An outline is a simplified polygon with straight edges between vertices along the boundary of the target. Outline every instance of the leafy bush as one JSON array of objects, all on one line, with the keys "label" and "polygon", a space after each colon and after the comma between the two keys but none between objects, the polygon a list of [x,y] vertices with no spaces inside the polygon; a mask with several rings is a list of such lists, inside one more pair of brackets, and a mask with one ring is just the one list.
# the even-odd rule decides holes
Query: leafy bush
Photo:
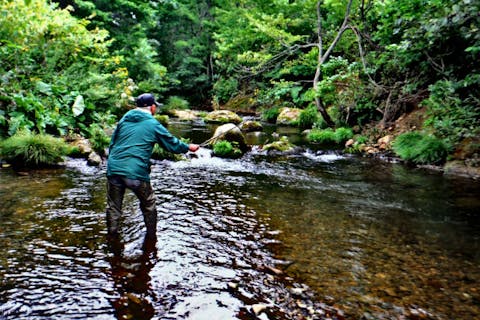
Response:
[{"label": "leafy bush", "polygon": [[169,121],[169,116],[167,115],[162,115],[156,114],[154,117],[156,120],[164,126],[167,126]]},{"label": "leafy bush", "polygon": [[478,98],[480,83],[480,75],[472,75],[461,81],[457,82],[442,80],[430,86],[430,97],[422,102],[427,108],[427,115],[430,117],[425,121],[425,125],[434,129],[437,134],[452,144],[454,144],[465,138],[472,137],[480,134],[480,110]]},{"label": "leafy bush", "polygon": [[318,112],[315,106],[309,106],[309,107],[303,110],[300,114],[299,118],[299,122],[298,124],[300,128],[311,128],[317,122],[319,117]]},{"label": "leafy bush", "polygon": [[168,98],[166,105],[162,107],[162,111],[167,112],[171,110],[185,110],[189,109],[189,102],[186,100],[180,97],[176,96],[172,96]]},{"label": "leafy bush", "polygon": [[102,155],[106,152],[104,152],[108,147],[110,143],[111,138],[106,134],[104,129],[98,124],[94,123],[96,124],[92,124],[88,130],[89,134],[89,139],[92,146],[92,149],[98,153],[98,154]]},{"label": "leafy bush", "polygon": [[177,161],[181,159],[182,157],[181,155],[170,152],[166,150],[159,145],[155,143],[152,154],[152,159],[159,160],[168,160]]},{"label": "leafy bush", "polygon": [[281,108],[278,106],[276,107],[274,107],[267,109],[262,110],[262,114],[261,116],[263,120],[268,122],[271,123],[275,123],[278,116],[279,116]]},{"label": "leafy bush", "polygon": [[353,137],[352,129],[348,128],[339,128],[335,130],[328,128],[324,130],[314,129],[308,134],[307,138],[309,141],[317,143],[323,145],[339,145],[345,142],[349,139]]},{"label": "leafy bush", "polygon": [[213,152],[215,156],[227,158],[237,158],[241,156],[242,154],[241,150],[238,148],[238,144],[234,142],[230,142],[225,140],[221,140],[213,145]]},{"label": "leafy bush", "polygon": [[62,139],[54,137],[50,135],[40,134],[33,134],[29,132],[20,132],[3,141],[0,145],[0,153],[3,159],[15,166],[22,167],[40,167],[54,165],[62,161],[67,152],[68,148],[67,144]]},{"label": "leafy bush", "polygon": [[353,136],[353,132],[351,128],[346,128],[342,127],[335,130],[335,142],[339,144],[343,143],[352,138]]},{"label": "leafy bush", "polygon": [[308,134],[307,139],[312,142],[324,145],[331,145],[336,144],[336,140],[335,133],[332,128],[328,128],[324,130],[314,129]]},{"label": "leafy bush", "polygon": [[443,163],[446,159],[449,149],[447,143],[440,139],[432,135],[428,135],[417,132],[409,132],[400,135],[395,139],[392,146],[395,153],[402,159],[418,164],[436,164]]},{"label": "leafy bush", "polygon": [[215,95],[219,102],[220,103],[225,103],[228,101],[236,94],[238,85],[238,81],[234,78],[229,78],[227,79],[223,78],[218,79],[213,86],[213,91]]},{"label": "leafy bush", "polygon": [[107,31],[87,28],[87,21],[73,18],[68,9],[58,9],[58,5],[48,1],[1,1],[0,8],[2,15],[0,26],[0,38],[2,42],[0,53],[0,88],[1,104],[0,135],[11,136],[20,130],[63,135],[70,129],[87,129],[95,112],[103,112],[112,106],[119,107],[121,93],[129,94],[125,91],[128,71],[120,66],[122,58],[108,53],[109,40]]}]

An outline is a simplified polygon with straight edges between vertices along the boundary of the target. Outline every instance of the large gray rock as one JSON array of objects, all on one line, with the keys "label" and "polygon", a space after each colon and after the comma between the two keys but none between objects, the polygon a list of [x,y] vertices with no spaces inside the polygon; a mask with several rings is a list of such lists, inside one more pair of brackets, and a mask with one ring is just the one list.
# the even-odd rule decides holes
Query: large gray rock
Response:
[{"label": "large gray rock", "polygon": [[237,142],[241,151],[244,153],[249,149],[246,143],[245,137],[240,129],[235,124],[231,123],[227,123],[218,127],[215,132],[209,143],[211,146],[219,141],[223,140],[231,142]]}]

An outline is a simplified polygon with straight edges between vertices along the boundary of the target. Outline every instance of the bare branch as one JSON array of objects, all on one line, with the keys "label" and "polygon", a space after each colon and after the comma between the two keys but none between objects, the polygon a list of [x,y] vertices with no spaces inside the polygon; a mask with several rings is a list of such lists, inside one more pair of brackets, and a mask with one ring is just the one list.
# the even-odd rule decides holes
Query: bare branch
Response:
[{"label": "bare branch", "polygon": [[348,29],[348,23],[350,15],[351,8],[353,0],[349,0],[349,2],[347,6],[344,18],[344,20],[335,38],[321,59],[320,64],[323,64],[329,57],[331,53],[335,47],[346,29]]}]

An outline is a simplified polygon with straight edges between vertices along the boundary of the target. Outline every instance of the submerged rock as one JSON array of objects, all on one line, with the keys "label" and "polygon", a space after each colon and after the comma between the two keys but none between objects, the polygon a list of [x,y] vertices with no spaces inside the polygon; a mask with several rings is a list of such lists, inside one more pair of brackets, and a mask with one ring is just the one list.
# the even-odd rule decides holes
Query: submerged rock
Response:
[{"label": "submerged rock", "polygon": [[295,146],[289,142],[288,138],[286,136],[282,136],[279,140],[271,143],[264,146],[263,149],[268,151],[273,150],[282,152],[286,152],[291,151],[293,150]]}]

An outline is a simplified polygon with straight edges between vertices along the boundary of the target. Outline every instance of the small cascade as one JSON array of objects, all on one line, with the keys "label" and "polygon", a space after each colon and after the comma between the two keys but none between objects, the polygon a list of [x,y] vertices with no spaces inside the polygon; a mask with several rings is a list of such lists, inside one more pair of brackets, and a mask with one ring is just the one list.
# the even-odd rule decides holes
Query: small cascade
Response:
[{"label": "small cascade", "polygon": [[332,162],[346,158],[345,157],[345,156],[337,154],[338,153],[332,152],[326,152],[320,151],[314,152],[311,150],[308,150],[302,154],[307,158],[320,162]]}]

